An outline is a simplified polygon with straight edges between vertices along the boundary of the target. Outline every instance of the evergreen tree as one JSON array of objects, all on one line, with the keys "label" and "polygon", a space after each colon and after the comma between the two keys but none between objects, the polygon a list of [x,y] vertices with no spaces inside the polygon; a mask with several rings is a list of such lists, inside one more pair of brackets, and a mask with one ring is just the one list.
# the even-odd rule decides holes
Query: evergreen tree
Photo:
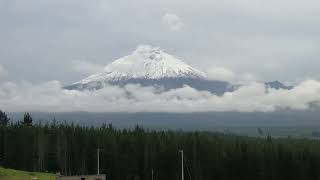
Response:
[{"label": "evergreen tree", "polygon": [[25,113],[24,115],[23,124],[28,126],[32,126],[33,119],[32,118],[30,114],[29,113]]},{"label": "evergreen tree", "polygon": [[5,112],[4,112],[0,110],[0,126],[6,126],[9,122],[10,119],[8,117]]},{"label": "evergreen tree", "polygon": [[[320,144],[318,140],[310,139],[274,138],[270,136],[261,138],[255,137],[246,137],[229,134],[202,132],[160,131],[147,130],[139,127],[128,129],[117,129],[111,126],[95,127],[83,127],[71,124],[52,122],[52,124],[44,124],[36,123],[31,126],[27,126],[22,123],[15,123],[8,126],[0,126],[0,166],[28,171],[59,172],[65,175],[94,174],[97,170],[97,147],[101,148],[100,161],[100,171],[107,174],[109,179],[119,180],[124,179],[134,179],[149,180],[153,169],[155,179],[164,179],[177,180],[181,179],[181,157],[177,150],[184,149],[185,179],[202,180],[282,180],[286,179],[295,180],[305,179],[310,180],[320,180]],[[30,123],[31,116],[26,113],[26,118]]]}]

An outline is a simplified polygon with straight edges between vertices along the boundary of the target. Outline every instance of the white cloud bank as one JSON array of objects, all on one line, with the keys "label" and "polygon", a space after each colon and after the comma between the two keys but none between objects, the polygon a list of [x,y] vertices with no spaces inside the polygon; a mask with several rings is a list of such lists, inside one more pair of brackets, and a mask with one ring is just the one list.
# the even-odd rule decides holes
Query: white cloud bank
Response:
[{"label": "white cloud bank", "polygon": [[313,80],[307,80],[297,85],[293,90],[279,90],[271,89],[267,92],[263,83],[253,83],[244,86],[233,92],[226,93],[222,96],[217,96],[205,91],[198,91],[187,86],[186,87],[165,92],[160,92],[153,88],[134,85],[128,85],[123,88],[112,86],[96,91],[72,91],[63,89],[61,83],[57,81],[53,81],[42,84],[35,85],[28,83],[18,83],[6,82],[0,84],[0,109],[13,112],[22,111],[65,112],[77,111],[100,112],[200,112],[215,111],[264,112],[274,111],[280,108],[288,108],[296,110],[304,110],[309,108],[309,103],[319,102],[320,98],[320,82]]},{"label": "white cloud bank", "polygon": [[87,61],[83,60],[76,60],[72,61],[72,66],[75,71],[80,73],[82,74],[86,74],[86,75],[95,73],[100,71],[103,70],[104,66]]},{"label": "white cloud bank", "polygon": [[254,75],[250,73],[239,73],[235,72],[230,69],[224,67],[214,66],[206,69],[206,72],[208,79],[213,80],[228,81],[226,82],[245,84],[256,81],[259,79]]},{"label": "white cloud bank", "polygon": [[209,79],[214,80],[218,80],[232,82],[235,80],[236,76],[236,74],[232,71],[228,69],[221,67],[211,67],[206,70],[206,73]]},{"label": "white cloud bank", "polygon": [[170,13],[165,13],[167,14],[163,15],[162,19],[162,23],[167,26],[169,27],[170,31],[177,31],[181,30],[181,29],[184,25],[183,21],[182,20],[178,15]]}]

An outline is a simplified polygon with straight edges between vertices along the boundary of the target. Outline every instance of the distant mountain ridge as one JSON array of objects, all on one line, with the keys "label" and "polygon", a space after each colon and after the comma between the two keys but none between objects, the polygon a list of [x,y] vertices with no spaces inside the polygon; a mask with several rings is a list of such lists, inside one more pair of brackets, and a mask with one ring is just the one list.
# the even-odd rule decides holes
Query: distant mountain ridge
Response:
[{"label": "distant mountain ridge", "polygon": [[290,90],[294,88],[294,86],[289,86],[284,84],[279,81],[273,81],[269,82],[266,82],[265,85],[267,88],[279,89],[283,89]]},{"label": "distant mountain ridge", "polygon": [[72,90],[95,90],[103,88],[108,86],[109,85],[114,85],[122,87],[128,84],[138,84],[144,87],[150,86],[158,88],[165,91],[184,87],[186,85],[191,87],[200,91],[208,91],[214,93],[218,95],[222,95],[226,92],[230,92],[234,90],[234,86],[231,84],[227,82],[223,81],[216,81],[203,79],[181,78],[170,78],[152,79],[134,78],[136,79],[132,79],[117,81],[109,81],[111,82],[98,81],[93,83],[83,84],[74,84],[67,87],[65,88]]},{"label": "distant mountain ridge", "polygon": [[[149,46],[139,46],[132,54],[118,59],[105,67],[103,71],[99,72],[70,85],[69,85],[64,88],[71,90],[96,90],[107,87],[109,85],[124,86],[128,84],[139,84],[142,86],[151,86],[165,90],[180,88],[184,87],[186,85],[198,90],[204,91],[208,91],[217,95],[222,95],[226,92],[233,91],[239,87],[239,85],[234,85],[226,81],[210,80],[207,77],[205,73],[187,64],[181,60],[167,53],[160,49]],[[277,89],[282,88],[287,89],[287,87],[276,80],[275,82],[265,83],[267,88],[275,88]]]}]

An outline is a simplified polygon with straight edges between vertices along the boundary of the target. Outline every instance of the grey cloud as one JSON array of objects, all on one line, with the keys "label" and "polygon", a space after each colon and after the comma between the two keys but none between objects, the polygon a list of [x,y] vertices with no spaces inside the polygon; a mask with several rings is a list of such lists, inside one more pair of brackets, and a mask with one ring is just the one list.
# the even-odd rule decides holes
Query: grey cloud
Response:
[{"label": "grey cloud", "polygon": [[[298,0],[271,0],[267,1],[233,0],[220,1],[216,0],[195,0],[186,2],[181,0],[148,1],[150,0],[123,1],[49,0],[38,1],[34,0],[25,1],[17,0],[2,0],[0,6],[0,62],[12,73],[11,80],[26,80],[37,83],[57,79],[64,84],[70,83],[82,78],[82,74],[70,68],[74,59],[85,59],[95,64],[106,64],[119,57],[126,55],[139,44],[143,43],[158,46],[183,59],[196,67],[204,69],[209,66],[215,66],[230,68],[242,74],[248,72],[265,80],[277,80],[292,81],[307,77],[320,78],[317,67],[320,67],[318,48],[320,44],[319,32],[320,28],[320,13],[318,9],[320,2],[311,0],[302,1]],[[162,17],[168,12],[182,18],[186,27],[174,33],[167,30],[167,26],[163,26]]]}]

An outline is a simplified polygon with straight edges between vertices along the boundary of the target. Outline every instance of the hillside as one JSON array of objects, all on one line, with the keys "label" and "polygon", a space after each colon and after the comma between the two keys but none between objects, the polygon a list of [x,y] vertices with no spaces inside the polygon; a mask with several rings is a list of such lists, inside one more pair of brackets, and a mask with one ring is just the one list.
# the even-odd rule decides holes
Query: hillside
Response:
[{"label": "hillside", "polygon": [[[117,180],[131,179],[131,176],[141,180],[150,180],[150,171],[155,170],[154,179],[180,180],[181,157],[178,150],[184,150],[186,176],[190,179],[214,180],[282,180],[286,179],[295,180],[320,180],[320,145],[318,139],[275,138],[268,136],[269,132],[262,128],[258,129],[260,135],[259,138],[255,137],[238,136],[228,132],[222,133],[170,131],[158,131],[148,130],[137,126],[132,129],[116,129],[111,125],[106,125],[99,127],[83,127],[76,125],[60,124],[54,123],[46,125],[35,124],[28,126],[21,124],[11,124],[5,127],[0,127],[0,154],[5,157],[2,163],[5,167],[30,170],[37,169],[44,169],[51,172],[61,172],[61,174],[93,174],[97,172],[97,148],[101,149],[100,156],[100,172],[108,175],[108,179]],[[38,174],[29,174],[30,175],[19,179],[28,179]],[[34,161],[34,157],[39,157],[41,163]],[[17,177],[21,173],[14,173]],[[16,180],[16,179],[8,177],[7,179]],[[54,176],[48,176],[49,179]]]},{"label": "hillside", "polygon": [[0,169],[0,180],[31,180],[35,179],[40,180],[55,180],[56,178],[57,177],[53,174],[43,173],[32,172],[28,172],[16,170],[1,168]]}]

